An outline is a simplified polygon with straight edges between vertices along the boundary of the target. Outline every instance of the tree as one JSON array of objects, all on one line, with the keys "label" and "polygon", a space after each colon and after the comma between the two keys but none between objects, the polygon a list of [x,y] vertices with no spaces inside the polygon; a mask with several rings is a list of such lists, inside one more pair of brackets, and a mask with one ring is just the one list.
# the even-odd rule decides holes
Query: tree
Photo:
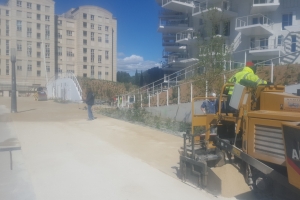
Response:
[{"label": "tree", "polygon": [[140,86],[141,88],[144,84],[143,73],[141,70],[140,79]]},{"label": "tree", "polygon": [[135,78],[135,80],[134,84],[138,86],[139,84],[139,75],[137,71],[138,70],[136,70],[134,78]]},{"label": "tree", "polygon": [[117,74],[117,82],[124,83],[130,83],[131,81],[131,77],[129,73],[121,71],[118,71]]}]

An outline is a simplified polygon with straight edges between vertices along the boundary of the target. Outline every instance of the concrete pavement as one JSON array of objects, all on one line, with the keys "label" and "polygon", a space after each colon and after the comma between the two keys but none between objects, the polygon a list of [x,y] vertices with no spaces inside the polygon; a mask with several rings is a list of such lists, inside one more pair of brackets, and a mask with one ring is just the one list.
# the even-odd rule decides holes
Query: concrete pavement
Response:
[{"label": "concrete pavement", "polygon": [[[28,188],[28,199],[54,200],[99,199],[158,199],[191,199],[214,199],[218,198],[183,183],[177,178],[178,156],[177,150],[181,145],[183,139],[156,130],[101,116],[93,121],[86,121],[87,115],[86,111],[81,109],[84,105],[72,104],[61,104],[50,101],[44,102],[36,102],[30,98],[18,98],[18,114],[2,114],[12,119],[4,122],[10,126],[10,131],[14,133],[21,143],[23,160],[17,162],[17,157],[13,157],[14,165],[22,166],[23,174],[16,175],[19,179],[23,176]],[[7,194],[12,194],[18,183],[16,182],[5,190],[0,190],[0,199],[22,199],[18,195],[7,198]],[[9,98],[0,98],[0,105],[10,108]],[[0,185],[6,184],[1,178]],[[0,162],[7,162],[0,158]]]}]

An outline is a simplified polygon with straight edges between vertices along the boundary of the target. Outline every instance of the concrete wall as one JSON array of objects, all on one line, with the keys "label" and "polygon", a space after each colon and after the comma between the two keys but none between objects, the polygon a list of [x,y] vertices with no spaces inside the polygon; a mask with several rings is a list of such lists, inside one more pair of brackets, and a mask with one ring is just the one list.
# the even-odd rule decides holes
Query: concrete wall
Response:
[{"label": "concrete wall", "polygon": [[[191,122],[191,119],[192,107],[191,103],[182,103],[184,104],[174,105],[165,106],[145,108],[146,110],[154,115],[159,116],[163,118],[169,118],[176,121],[189,122]],[[200,108],[203,101],[197,101],[199,102],[195,102],[195,114],[203,114],[203,113]]]}]

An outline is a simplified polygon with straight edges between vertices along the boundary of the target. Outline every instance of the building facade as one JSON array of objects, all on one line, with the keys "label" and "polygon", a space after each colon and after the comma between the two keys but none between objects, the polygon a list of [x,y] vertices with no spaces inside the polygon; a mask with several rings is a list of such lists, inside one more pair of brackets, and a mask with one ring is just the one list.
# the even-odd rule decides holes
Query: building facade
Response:
[{"label": "building facade", "polygon": [[116,81],[117,64],[116,51],[117,22],[111,13],[99,7],[93,6],[83,6],[69,11],[62,15],[55,15],[55,2],[51,0],[8,0],[5,5],[0,5],[0,84],[10,84],[11,78],[11,67],[10,54],[11,48],[15,48],[17,53],[16,72],[18,85],[40,85],[44,86],[48,80],[52,78],[58,73],[72,72],[77,76]]},{"label": "building facade", "polygon": [[272,63],[278,64],[300,63],[300,0],[294,0],[204,0],[200,1],[184,0],[155,0],[162,8],[159,18],[159,26],[158,31],[162,33],[163,45],[164,49],[163,56],[166,60],[164,66],[166,71],[174,71],[184,68],[193,64],[197,59],[201,59],[201,39],[205,38],[203,29],[204,20],[206,20],[211,12],[221,20],[217,26],[215,34],[224,38],[225,40],[226,49],[230,50],[230,60],[239,63],[243,63],[247,60],[251,60],[256,63],[263,62],[268,65]]}]

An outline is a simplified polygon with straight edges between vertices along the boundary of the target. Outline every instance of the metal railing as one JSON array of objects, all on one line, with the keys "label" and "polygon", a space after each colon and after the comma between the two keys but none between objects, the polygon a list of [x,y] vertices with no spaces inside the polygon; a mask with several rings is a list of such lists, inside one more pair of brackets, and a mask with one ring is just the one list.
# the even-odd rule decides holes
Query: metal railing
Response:
[{"label": "metal railing", "polygon": [[188,30],[180,32],[176,34],[176,42],[179,42],[181,40],[186,40],[197,39],[197,35],[193,30],[192,28],[192,30]]},{"label": "metal railing", "polygon": [[159,27],[160,26],[177,26],[188,27],[188,20],[183,19],[173,20],[160,19]]},{"label": "metal railing", "polygon": [[273,25],[273,22],[267,17],[261,14],[253,14],[255,15],[250,15],[236,18],[236,24],[235,28],[247,27],[248,26],[252,25],[259,24],[267,26],[269,26]]},{"label": "metal railing", "polygon": [[192,0],[162,0],[162,6],[163,6],[170,2],[179,2],[183,3],[192,4],[192,6],[194,1]]},{"label": "metal railing", "polygon": [[250,50],[263,50],[278,49],[276,48],[281,46],[282,45],[277,45],[276,43],[276,39],[271,39],[265,38],[263,39],[255,40],[250,42]]},{"label": "metal railing", "polygon": [[253,0],[253,5],[267,4],[274,3],[279,3],[278,0]]}]

